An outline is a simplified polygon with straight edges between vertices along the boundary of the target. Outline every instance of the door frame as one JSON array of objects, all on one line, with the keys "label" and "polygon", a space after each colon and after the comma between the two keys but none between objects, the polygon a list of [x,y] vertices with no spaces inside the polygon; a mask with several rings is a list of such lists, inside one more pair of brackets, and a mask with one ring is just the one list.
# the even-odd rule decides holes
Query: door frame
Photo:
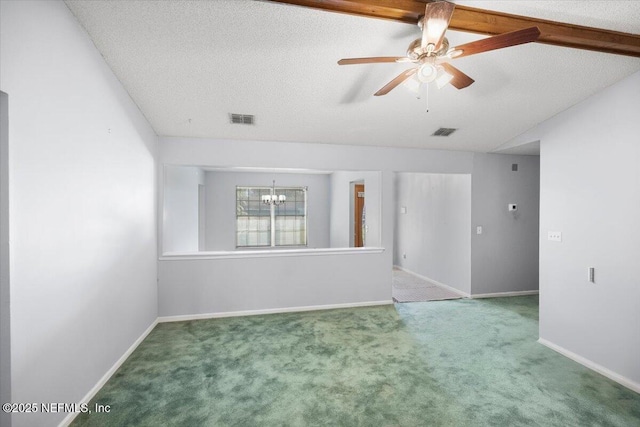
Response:
[{"label": "door frame", "polygon": [[[358,229],[359,227],[360,240],[364,241],[362,234],[361,236],[362,230],[361,217],[356,219],[358,199],[358,192],[355,188],[361,186],[363,193],[365,190],[365,184],[364,180],[350,181],[350,208],[349,231],[349,247],[363,247],[363,244],[358,245],[359,242],[356,241],[356,237],[358,233]],[[366,201],[366,196],[365,196],[362,203],[363,207]]]}]

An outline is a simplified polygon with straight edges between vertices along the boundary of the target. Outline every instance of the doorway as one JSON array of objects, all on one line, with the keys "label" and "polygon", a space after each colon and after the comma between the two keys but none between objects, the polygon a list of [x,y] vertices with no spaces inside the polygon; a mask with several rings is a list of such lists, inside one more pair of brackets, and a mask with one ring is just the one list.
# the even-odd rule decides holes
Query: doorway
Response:
[{"label": "doorway", "polygon": [[427,301],[458,298],[468,295],[470,290],[471,248],[471,176],[467,174],[400,173],[394,174],[394,263],[392,297],[398,302],[408,302]]},{"label": "doorway", "polygon": [[365,188],[364,183],[356,183],[354,186],[354,198],[353,202],[354,210],[353,225],[354,233],[354,247],[364,247],[366,238],[366,225],[365,194]]}]

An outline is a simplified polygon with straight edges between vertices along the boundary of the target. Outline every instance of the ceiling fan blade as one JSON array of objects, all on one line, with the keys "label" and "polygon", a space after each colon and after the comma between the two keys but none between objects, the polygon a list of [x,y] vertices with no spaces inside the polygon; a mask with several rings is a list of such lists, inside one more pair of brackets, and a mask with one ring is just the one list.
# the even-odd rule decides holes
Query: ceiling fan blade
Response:
[{"label": "ceiling fan blade", "polygon": [[441,65],[447,73],[453,76],[453,77],[449,83],[458,89],[462,89],[474,83],[474,79],[471,78],[467,75],[455,67],[447,63],[441,63]]},{"label": "ceiling fan blade", "polygon": [[506,33],[472,42],[456,47],[455,50],[462,50],[461,54],[454,56],[456,58],[462,57],[484,52],[531,42],[536,41],[541,34],[537,26]]},{"label": "ceiling fan blade", "polygon": [[374,94],[374,96],[380,96],[386,94],[396,87],[415,74],[418,68],[412,68],[407,70],[406,70],[395,78]]},{"label": "ceiling fan blade", "polygon": [[347,58],[339,60],[338,63],[340,65],[368,64],[369,63],[384,63],[407,62],[403,60],[409,59],[405,57],[367,57],[365,58]]},{"label": "ceiling fan blade", "polygon": [[427,48],[431,43],[433,46],[433,51],[438,50],[444,37],[444,34],[447,29],[455,7],[455,4],[445,1],[440,2],[426,3],[425,14],[423,24],[423,31],[421,45],[423,49]]}]

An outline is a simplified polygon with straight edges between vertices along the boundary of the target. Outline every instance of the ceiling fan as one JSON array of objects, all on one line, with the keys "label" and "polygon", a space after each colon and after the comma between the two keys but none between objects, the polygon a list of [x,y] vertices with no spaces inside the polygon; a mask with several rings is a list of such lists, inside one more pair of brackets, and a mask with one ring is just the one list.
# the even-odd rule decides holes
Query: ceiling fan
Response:
[{"label": "ceiling fan", "polygon": [[425,14],[418,23],[422,30],[422,37],[415,40],[409,45],[406,57],[383,57],[349,58],[339,60],[338,65],[346,65],[376,63],[414,63],[415,67],[404,71],[374,94],[376,96],[385,95],[399,85],[415,75],[419,83],[429,83],[435,81],[439,88],[449,83],[458,89],[462,89],[472,84],[474,80],[447,62],[453,59],[535,41],[541,35],[538,27],[531,27],[506,33],[472,42],[451,48],[447,39],[444,35],[448,27],[455,5],[446,1],[426,3]]}]

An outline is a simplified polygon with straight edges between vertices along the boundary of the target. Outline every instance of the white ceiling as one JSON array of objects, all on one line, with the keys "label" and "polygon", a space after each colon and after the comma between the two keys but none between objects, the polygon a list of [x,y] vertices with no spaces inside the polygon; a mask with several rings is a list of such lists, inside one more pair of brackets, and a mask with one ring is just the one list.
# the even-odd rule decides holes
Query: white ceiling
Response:
[{"label": "white ceiling", "polygon": [[[247,0],[211,1],[106,1],[66,0],[69,7],[83,25],[106,60],[159,135],[237,139],[293,141],[425,148],[489,152],[530,128],[630,74],[640,69],[640,59],[532,43],[454,60],[454,64],[477,81],[461,91],[449,86],[439,90],[434,86],[419,99],[402,86],[379,98],[371,95],[406,68],[407,64],[336,65],[337,59],[348,57],[403,55],[409,43],[420,35],[417,26],[280,4]],[[465,5],[638,34],[640,30],[640,1],[457,1]],[[255,114],[256,126],[229,124],[228,113]],[[481,38],[473,34],[449,31],[447,36],[453,46]],[[430,136],[440,126],[460,129],[448,138]]]}]

